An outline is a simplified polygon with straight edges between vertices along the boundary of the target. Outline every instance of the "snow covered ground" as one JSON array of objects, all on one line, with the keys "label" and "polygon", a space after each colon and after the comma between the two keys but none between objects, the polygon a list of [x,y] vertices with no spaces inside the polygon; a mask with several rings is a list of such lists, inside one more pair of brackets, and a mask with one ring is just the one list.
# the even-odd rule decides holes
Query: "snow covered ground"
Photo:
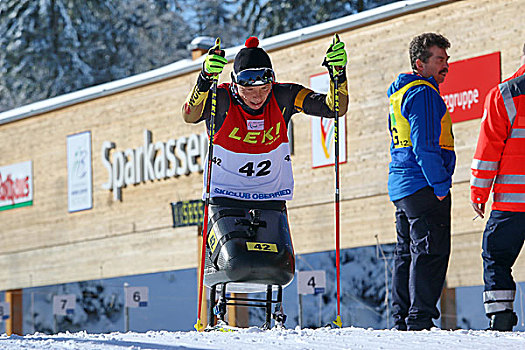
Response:
[{"label": "snow covered ground", "polygon": [[253,350],[270,349],[379,349],[423,349],[427,350],[438,349],[524,349],[525,345],[525,332],[512,332],[506,333],[487,331],[474,331],[470,330],[444,331],[436,328],[430,331],[412,332],[402,332],[390,330],[378,330],[358,328],[348,328],[336,329],[322,328],[314,330],[310,329],[270,330],[265,332],[253,327],[235,332],[226,333],[217,331],[209,332],[183,332],[151,331],[143,333],[130,332],[126,333],[90,334],[85,332],[48,335],[37,333],[33,335],[7,337],[4,333],[0,338],[0,349],[76,349],[80,350],[89,349],[115,350],[120,349],[152,349],[156,350],[201,349]]}]

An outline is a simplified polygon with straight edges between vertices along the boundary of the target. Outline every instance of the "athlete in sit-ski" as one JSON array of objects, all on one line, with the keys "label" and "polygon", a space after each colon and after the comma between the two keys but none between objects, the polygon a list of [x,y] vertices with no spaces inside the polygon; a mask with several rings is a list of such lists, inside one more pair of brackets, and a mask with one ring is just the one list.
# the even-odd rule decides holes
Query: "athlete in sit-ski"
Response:
[{"label": "athlete in sit-ski", "polygon": [[[232,82],[218,85],[216,99],[215,132],[213,144],[213,166],[211,174],[210,197],[210,204],[280,210],[285,210],[285,201],[292,199],[294,185],[287,131],[287,126],[292,116],[297,113],[333,118],[334,93],[333,74],[337,71],[339,86],[339,116],[346,114],[348,103],[348,95],[345,69],[347,57],[343,42],[337,41],[331,44],[324,59],[323,65],[327,67],[331,77],[329,94],[317,93],[301,85],[292,83],[277,83],[270,58],[262,48],[258,47],[260,41],[255,37],[250,37],[235,57],[232,75]],[[214,77],[221,73],[227,62],[222,51],[216,45],[209,50],[196,84],[182,107],[182,116],[187,123],[197,123],[205,120],[210,135],[211,95],[210,90]]]}]

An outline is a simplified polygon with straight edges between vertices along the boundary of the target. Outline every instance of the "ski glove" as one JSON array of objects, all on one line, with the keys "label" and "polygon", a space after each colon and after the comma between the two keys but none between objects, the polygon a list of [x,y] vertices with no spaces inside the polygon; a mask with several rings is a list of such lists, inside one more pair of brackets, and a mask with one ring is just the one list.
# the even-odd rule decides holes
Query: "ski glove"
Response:
[{"label": "ski glove", "polygon": [[332,78],[334,75],[340,75],[344,72],[347,61],[347,55],[344,43],[340,41],[339,36],[335,33],[334,39],[332,43],[328,49],[324,59],[323,66],[327,67]]},{"label": "ski glove", "polygon": [[220,40],[218,39],[215,45],[209,50],[207,55],[203,64],[203,77],[210,80],[216,77],[223,71],[224,67],[229,61],[225,58],[225,51],[220,49]]}]

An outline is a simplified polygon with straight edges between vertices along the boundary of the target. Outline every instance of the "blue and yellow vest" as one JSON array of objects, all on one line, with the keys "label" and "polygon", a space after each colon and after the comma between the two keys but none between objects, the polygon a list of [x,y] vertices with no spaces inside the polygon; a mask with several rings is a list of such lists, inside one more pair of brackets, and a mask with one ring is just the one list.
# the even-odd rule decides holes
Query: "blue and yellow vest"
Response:
[{"label": "blue and yellow vest", "polygon": [[[405,93],[412,87],[418,85],[426,85],[432,88],[439,94],[437,90],[430,82],[423,80],[416,80],[407,84],[402,88],[390,96],[390,122],[389,124],[394,148],[411,147],[412,143],[410,139],[410,125],[407,119],[401,114],[401,106]],[[452,122],[450,114],[447,108],[446,112],[441,119],[441,133],[439,142],[440,148],[454,151],[454,139],[452,129]]]},{"label": "blue and yellow vest", "polygon": [[[389,130],[391,134],[391,142],[390,149],[392,160],[390,164],[388,187],[390,198],[394,201],[412,194],[424,187],[429,186],[433,187],[436,194],[445,195],[451,186],[451,178],[455,165],[454,140],[452,129],[452,120],[447,108],[437,89],[429,80],[422,79],[413,75],[403,74],[392,85],[389,91],[390,95]],[[412,106],[409,99],[417,95],[406,96],[410,88],[425,85],[433,89],[437,93],[429,95],[428,105],[421,109],[421,100],[417,106]],[[411,136],[411,126],[408,116],[403,115],[403,103],[412,108],[411,114],[416,115],[421,114],[421,118],[416,120],[419,125],[419,149],[423,150],[417,158]],[[439,148],[437,152],[433,145],[439,143]],[[428,139],[422,138],[422,129]],[[433,119],[433,115],[440,119]],[[420,111],[414,109],[420,107]]]}]

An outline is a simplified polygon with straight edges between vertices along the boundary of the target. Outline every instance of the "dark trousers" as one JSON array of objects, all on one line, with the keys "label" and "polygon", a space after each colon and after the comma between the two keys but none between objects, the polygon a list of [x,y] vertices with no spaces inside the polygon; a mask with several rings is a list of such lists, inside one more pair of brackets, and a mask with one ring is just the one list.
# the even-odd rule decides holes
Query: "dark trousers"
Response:
[{"label": "dark trousers", "polygon": [[431,187],[426,187],[411,195],[393,202],[397,209],[396,214],[397,243],[394,254],[394,267],[392,292],[393,306],[393,314],[396,326],[401,329],[406,325],[409,330],[427,329],[433,326],[432,318],[439,318],[440,313],[436,306],[443,288],[447,270],[450,252],[451,193],[442,201],[438,200]]},{"label": "dark trousers", "polygon": [[516,286],[510,271],[520,252],[524,242],[525,236],[525,213],[493,210],[487,223],[483,234],[482,251],[485,291],[504,290],[516,290]]}]

